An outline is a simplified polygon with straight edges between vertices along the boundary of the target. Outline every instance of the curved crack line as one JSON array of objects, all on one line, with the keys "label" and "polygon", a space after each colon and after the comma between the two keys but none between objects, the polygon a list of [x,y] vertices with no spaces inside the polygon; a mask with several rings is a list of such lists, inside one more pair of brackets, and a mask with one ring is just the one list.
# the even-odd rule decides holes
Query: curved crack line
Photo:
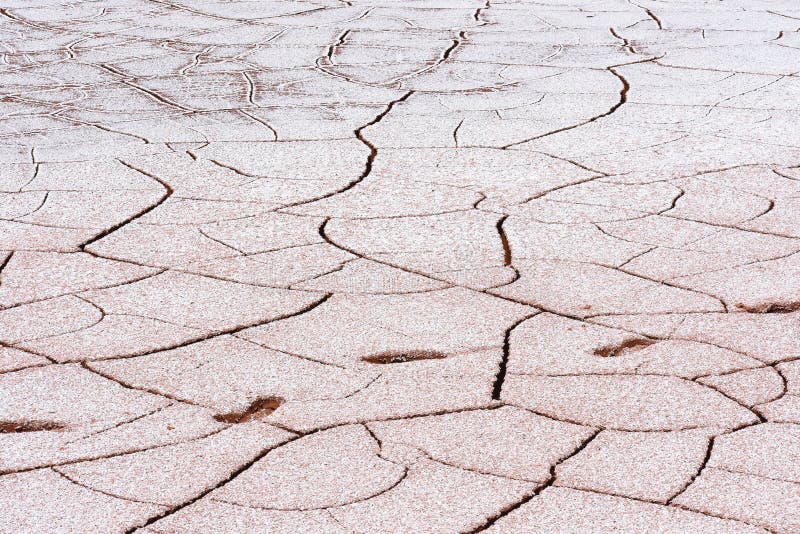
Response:
[{"label": "curved crack line", "polygon": [[[641,363],[636,369],[626,370],[610,370],[607,372],[542,373],[536,372],[516,372],[511,374],[517,376],[556,377],[667,377],[676,379],[685,382],[690,382],[700,387],[709,389],[736,404],[756,417],[759,423],[764,423],[768,421],[764,418],[751,407],[745,404],[713,385],[696,381],[699,377],[691,378],[680,375],[666,373],[650,372],[639,372],[638,367],[652,362],[652,360],[648,360]],[[730,374],[754,368],[747,368],[733,370],[727,373],[706,375],[707,376],[724,376],[724,374]],[[755,369],[771,367],[766,365]]]},{"label": "curved crack line", "polygon": [[[252,509],[278,511],[295,511],[304,512],[320,510],[328,510],[367,501],[389,492],[397,487],[407,478],[409,471],[409,467],[384,459],[379,452],[376,455],[384,461],[403,468],[403,472],[393,483],[377,492],[365,497],[361,497],[348,501],[331,505],[308,507],[282,508],[278,507],[259,506],[250,504],[243,504],[218,498],[210,498],[214,501]],[[371,431],[367,430],[370,435],[372,435]],[[366,428],[364,424],[360,426]]]},{"label": "curved crack line", "polygon": [[613,114],[623,105],[627,102],[627,94],[630,88],[630,84],[627,79],[614,69],[621,67],[640,63],[653,62],[657,61],[661,57],[654,57],[636,61],[614,65],[604,68],[613,75],[620,81],[622,86],[619,92],[619,101],[613,105],[608,111],[585,120],[578,123],[559,128],[543,134],[528,138],[505,145],[499,148],[507,149],[524,144],[546,137],[574,129],[586,125]]},{"label": "curved crack line", "polygon": [[719,434],[710,437],[708,440],[706,451],[699,467],[684,485],[667,500],[667,504],[682,507],[679,505],[675,505],[673,501],[679,497],[688,490],[691,485],[699,478],[708,465],[711,458],[716,440],[718,437],[728,435],[740,430],[761,424],[764,422],[760,419],[759,421],[728,430]]},{"label": "curved crack line", "polygon": [[507,372],[507,368],[510,355],[510,337],[514,330],[520,325],[537,314],[538,313],[529,314],[515,322],[507,329],[504,335],[503,349],[503,353],[493,385],[491,398],[494,400],[500,400],[503,385]]},{"label": "curved crack line", "polygon": [[302,437],[303,436],[295,434],[281,442],[263,449],[257,453],[249,460],[234,470],[226,477],[215,484],[203,490],[194,496],[178,505],[170,507],[165,511],[161,513],[150,517],[142,524],[128,529],[124,534],[133,534],[137,529],[147,527],[158,521],[174,514],[193,504],[212,492],[224,486],[235,479],[272,451],[282,447]]},{"label": "curved crack line", "polygon": [[148,393],[171,401],[198,407],[212,409],[211,407],[205,406],[197,403],[189,399],[185,399],[168,393],[161,392],[156,389],[143,386],[142,387],[134,385],[122,379],[116,377],[112,374],[97,370],[89,365],[93,362],[84,361],[80,363],[81,367],[91,373],[113,382],[126,389],[133,391]]},{"label": "curved crack line", "polygon": [[616,31],[614,27],[610,27],[609,30],[612,35],[616,38],[622,41],[622,48],[633,54],[637,54],[636,50],[633,47],[630,43],[628,39],[623,37]]},{"label": "curved crack line", "polygon": [[582,441],[574,450],[558,459],[551,465],[549,475],[547,480],[533,491],[516,502],[503,508],[499,513],[490,517],[481,525],[469,531],[468,534],[475,534],[486,531],[499,520],[505,517],[526,504],[545,490],[553,486],[557,479],[556,471],[557,467],[571,458],[581,453],[600,433],[602,429],[595,429],[593,433]]},{"label": "curved crack line", "polygon": [[[155,272],[144,274],[130,278],[120,282],[114,282],[107,285],[103,285],[79,288],[69,291],[63,293],[59,293],[40,298],[19,302],[9,305],[0,304],[0,311],[5,311],[28,305],[68,296],[73,296],[82,300],[90,304],[94,307],[98,307],[94,303],[81,296],[82,293],[115,288],[143,281],[162,274],[169,269],[153,267]],[[32,341],[29,338],[24,341]],[[0,266],[0,273],[2,270],[2,266]],[[109,315],[104,312],[104,316]],[[0,286],[2,281],[0,277]],[[43,336],[47,338],[52,336]]]},{"label": "curved crack line", "polygon": [[236,334],[230,334],[235,338],[240,339],[246,342],[268,350],[274,351],[285,355],[303,360],[318,364],[332,367],[344,370],[350,370],[351,368],[341,365],[313,358],[273,347]]},{"label": "curved crack line", "polygon": [[[132,353],[96,358],[85,359],[80,362],[84,364],[135,358],[166,351],[182,348],[227,335],[231,335],[252,328],[294,317],[307,313],[324,303],[332,296],[332,293],[325,293],[316,301],[295,312],[284,314],[268,319],[249,324],[241,325],[226,329],[211,332],[177,343],[150,350]],[[113,380],[113,378],[105,377]]]},{"label": "curved crack line", "polygon": [[[572,319],[581,322],[589,322],[589,319],[594,316],[615,315],[622,315],[624,314],[611,314],[607,313],[583,316],[555,310],[538,303],[534,305],[529,302],[493,292],[491,289],[480,290],[465,285],[457,284],[445,279],[437,277],[425,272],[415,270],[382,260],[367,256],[353,249],[347,247],[336,242],[327,235],[326,227],[331,218],[326,218],[319,227],[318,231],[321,238],[327,243],[341,250],[357,256],[359,258],[367,260],[408,273],[417,275],[433,281],[446,283],[462,289],[496,298],[532,309],[537,313],[542,312],[546,312],[560,317]],[[624,315],[631,315],[629,312]]]},{"label": "curved crack line", "polygon": [[[771,368],[775,371],[781,380],[782,392],[770,400],[760,402],[753,405],[752,409],[760,415],[763,415],[760,407],[780,400],[789,395],[789,381],[784,372],[779,366],[781,362],[776,362],[769,365],[765,365],[762,369]],[[761,369],[763,367],[759,367],[756,369]]]},{"label": "curved crack line", "polygon": [[650,19],[652,19],[656,24],[658,29],[660,30],[664,29],[661,21],[650,9],[643,6],[632,1],[633,0],[628,0],[628,3],[644,11]]},{"label": "curved crack line", "polygon": [[[688,424],[677,427],[673,426],[658,428],[631,428],[616,426],[610,426],[594,424],[589,425],[584,421],[555,415],[551,413],[545,412],[510,401],[502,401],[502,405],[514,407],[548,419],[580,426],[596,428],[618,432],[631,433],[635,434],[644,433],[670,433],[691,430],[716,428],[712,426],[701,424]],[[763,424],[759,421],[746,422],[726,430],[724,433],[729,433],[756,425]],[[511,373],[513,375],[517,377],[518,373]],[[614,376],[612,375],[599,375],[602,376]],[[626,375],[629,376],[637,376],[635,375]]]},{"label": "curved crack line", "polygon": [[369,153],[366,159],[364,169],[359,176],[338,190],[318,196],[314,198],[308,199],[286,204],[277,209],[285,209],[304,205],[335,196],[346,192],[361,183],[371,175],[374,161],[377,156],[378,150],[376,146],[363,136],[363,130],[380,122],[391,112],[395,105],[406,101],[415,91],[408,91],[400,97],[392,101],[377,115],[369,122],[364,125],[357,128],[353,132],[356,138],[369,149]]},{"label": "curved crack line", "polygon": [[163,187],[164,192],[160,199],[135,214],[97,234],[91,238],[78,245],[78,250],[85,251],[86,247],[98,241],[152,211],[164,203],[174,192],[171,186],[166,182],[160,178],[120,159],[117,159],[121,164],[159,183]]},{"label": "curved crack line", "polygon": [[66,441],[65,444],[73,444],[77,442],[82,441],[115,429],[135,422],[153,415],[173,406],[176,405],[172,403],[169,403],[129,419],[116,423],[115,424],[89,433],[72,440]]},{"label": "curved crack line", "polygon": [[270,422],[269,424],[297,434],[307,435],[344,426],[356,424],[365,424],[377,422],[384,422],[405,420],[460,413],[493,410],[500,408],[506,404],[495,401],[488,401],[484,404],[476,406],[465,406],[458,408],[436,410],[427,412],[406,414],[365,419],[361,418],[355,418],[344,421],[316,427],[313,430],[307,431],[282,426],[276,422]]},{"label": "curved crack line", "polygon": [[150,501],[140,500],[122,496],[114,493],[98,489],[86,484],[79,482],[60,470],[56,467],[50,467],[49,469],[57,474],[62,478],[75,485],[84,489],[104,495],[112,498],[134,503],[147,504],[157,506],[160,508],[166,508],[166,505]]},{"label": "curved crack line", "polygon": [[274,137],[273,141],[278,141],[278,134],[277,130],[264,120],[243,109],[237,110],[243,115],[251,119],[255,122],[261,125],[270,130]]},{"label": "curved crack line", "polygon": [[639,503],[656,505],[662,507],[676,509],[690,512],[709,517],[731,521],[758,528],[763,530],[771,534],[778,534],[770,528],[740,519],[694,509],[678,504],[667,504],[654,500],[650,500],[629,495],[594,489],[586,487],[577,487],[559,483],[557,486],[581,492],[597,495],[617,498]]},{"label": "curved crack line", "polygon": [[[521,482],[527,483],[540,484],[544,481],[512,477],[484,470],[466,467],[435,457],[435,454],[431,453],[422,447],[414,444],[403,441],[398,441],[389,439],[388,442],[392,444],[405,446],[416,450],[424,456],[428,460],[449,467],[477,474]],[[374,433],[367,422],[363,425],[368,430],[375,441],[379,443],[382,449],[382,443]]]},{"label": "curved crack line", "polygon": [[496,227],[500,240],[503,251],[503,264],[507,267],[512,267],[512,252],[510,244],[503,225],[510,215],[505,215],[497,220]]},{"label": "curved crack line", "polygon": [[229,424],[222,427],[198,436],[186,439],[141,447],[126,450],[80,457],[64,461],[31,466],[18,469],[0,470],[0,476],[4,475],[34,471],[42,469],[88,462],[135,454],[152,450],[189,443],[213,436],[229,428]]}]

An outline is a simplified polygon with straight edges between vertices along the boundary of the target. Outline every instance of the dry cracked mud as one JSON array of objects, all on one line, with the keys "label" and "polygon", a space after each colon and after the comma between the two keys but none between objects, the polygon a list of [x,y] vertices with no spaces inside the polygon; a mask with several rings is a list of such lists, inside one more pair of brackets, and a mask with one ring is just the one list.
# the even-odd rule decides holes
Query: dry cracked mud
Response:
[{"label": "dry cracked mud", "polygon": [[7,0],[0,13],[0,532],[275,533],[800,532],[800,5],[790,0],[119,0],[95,1]]}]

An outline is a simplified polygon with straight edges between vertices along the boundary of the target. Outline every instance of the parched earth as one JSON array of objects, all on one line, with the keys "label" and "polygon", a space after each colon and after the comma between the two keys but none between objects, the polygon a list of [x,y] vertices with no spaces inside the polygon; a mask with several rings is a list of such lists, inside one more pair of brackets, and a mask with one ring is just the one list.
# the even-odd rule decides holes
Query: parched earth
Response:
[{"label": "parched earth", "polygon": [[790,0],[283,0],[123,0],[91,1],[9,0],[0,9],[0,526],[1,532],[277,533],[800,532],[800,4]]}]

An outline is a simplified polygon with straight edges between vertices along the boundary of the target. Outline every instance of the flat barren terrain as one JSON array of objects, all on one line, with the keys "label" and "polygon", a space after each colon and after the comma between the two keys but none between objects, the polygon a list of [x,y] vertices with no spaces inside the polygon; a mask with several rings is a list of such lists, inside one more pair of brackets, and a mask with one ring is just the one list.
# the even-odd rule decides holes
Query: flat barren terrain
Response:
[{"label": "flat barren terrain", "polygon": [[97,1],[10,0],[0,3],[0,533],[576,533],[605,532],[800,533],[800,3],[792,0],[119,0]]}]

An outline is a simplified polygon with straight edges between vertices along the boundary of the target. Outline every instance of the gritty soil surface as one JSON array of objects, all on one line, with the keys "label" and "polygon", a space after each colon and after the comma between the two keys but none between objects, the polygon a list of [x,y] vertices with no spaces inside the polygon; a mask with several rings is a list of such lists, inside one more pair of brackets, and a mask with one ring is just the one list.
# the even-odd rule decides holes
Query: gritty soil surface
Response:
[{"label": "gritty soil surface", "polygon": [[132,0],[82,1],[8,0],[0,9],[0,533],[310,533],[800,532],[800,3],[788,0]]}]

